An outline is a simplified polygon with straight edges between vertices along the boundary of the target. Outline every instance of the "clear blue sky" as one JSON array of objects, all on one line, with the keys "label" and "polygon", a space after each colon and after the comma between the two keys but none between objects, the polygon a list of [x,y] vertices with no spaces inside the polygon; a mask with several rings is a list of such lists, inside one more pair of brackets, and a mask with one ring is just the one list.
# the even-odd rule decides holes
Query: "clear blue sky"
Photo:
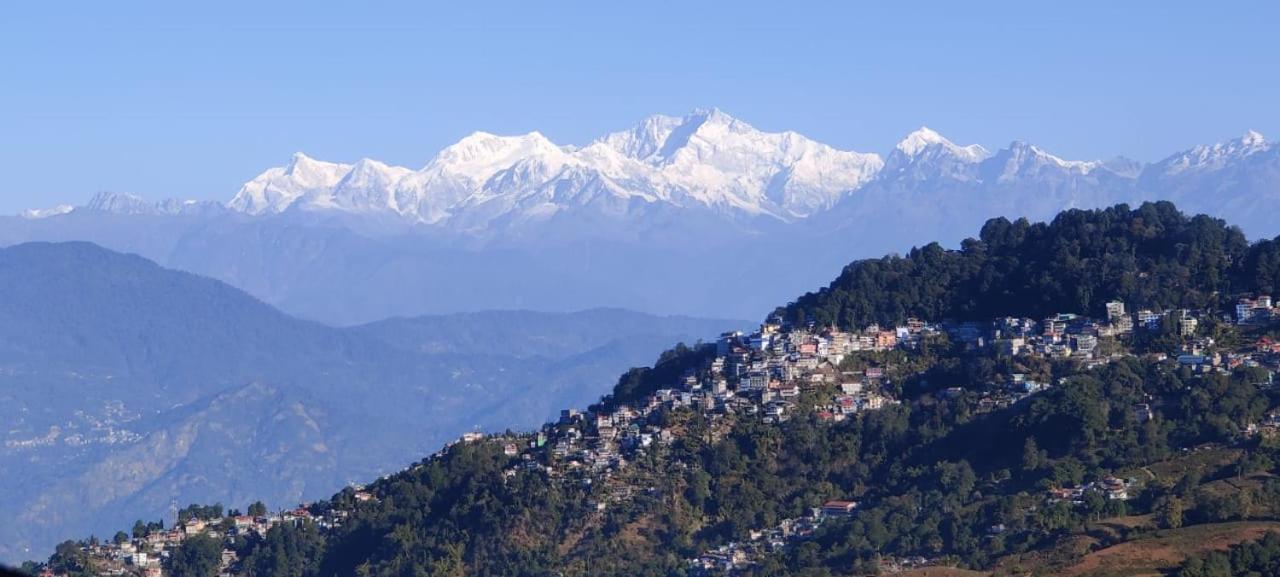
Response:
[{"label": "clear blue sky", "polygon": [[557,142],[579,144],[656,112],[679,114],[698,106],[715,106],[766,130],[793,129],[837,147],[883,153],[908,132],[924,123],[956,141],[997,147],[1021,137],[1068,158],[1095,158],[1123,154],[1149,161],[1191,145],[1234,137],[1250,127],[1280,137],[1280,12],[1277,3],[1075,2],[915,3],[616,2],[425,3],[219,2],[36,2],[7,4],[0,20],[0,212],[85,200],[99,189],[162,196],[228,199],[243,181],[299,149],[319,158],[348,161],[367,156],[418,168],[443,146],[477,129],[506,134],[539,129]]}]

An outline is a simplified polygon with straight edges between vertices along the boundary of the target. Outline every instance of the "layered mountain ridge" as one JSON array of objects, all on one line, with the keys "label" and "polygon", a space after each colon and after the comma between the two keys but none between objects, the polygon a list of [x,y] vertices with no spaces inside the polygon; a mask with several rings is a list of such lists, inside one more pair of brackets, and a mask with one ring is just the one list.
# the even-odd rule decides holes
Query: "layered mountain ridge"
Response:
[{"label": "layered mountain ridge", "polygon": [[162,516],[172,500],[239,502],[249,495],[282,505],[325,494],[334,486],[391,471],[463,432],[542,423],[563,405],[589,402],[607,389],[621,371],[646,362],[674,340],[693,342],[748,323],[743,321],[647,315],[611,308],[565,313],[502,311],[393,319],[351,328],[336,328],[293,318],[222,282],[160,267],[140,256],[117,253],[85,242],[24,244],[0,250],[0,421],[6,423],[0,446],[0,517],[15,520],[0,528],[0,564],[17,562],[48,550],[67,532],[103,532],[134,520],[131,515]]}]

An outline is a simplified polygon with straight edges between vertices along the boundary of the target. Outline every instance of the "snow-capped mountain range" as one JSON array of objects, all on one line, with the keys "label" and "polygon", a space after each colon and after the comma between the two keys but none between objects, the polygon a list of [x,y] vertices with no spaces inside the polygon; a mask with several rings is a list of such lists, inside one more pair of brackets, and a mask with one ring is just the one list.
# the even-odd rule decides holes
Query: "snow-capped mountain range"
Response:
[{"label": "snow-capped mountain range", "polygon": [[980,180],[1006,183],[1030,179],[1081,176],[1108,166],[1102,162],[1066,161],[1020,141],[994,155],[1002,164],[995,173],[976,169],[994,156],[980,145],[958,146],[927,127],[917,130],[898,143],[885,161],[879,154],[837,150],[793,132],[765,133],[718,110],[698,110],[683,117],[653,115],[629,130],[606,135],[581,148],[557,145],[538,132],[508,137],[476,132],[442,151],[423,168],[416,171],[364,159],[352,165],[322,162],[297,153],[287,166],[269,169],[244,185],[228,206],[235,210],[254,215],[301,210],[340,210],[358,213],[391,213],[426,224],[457,225],[473,230],[505,217],[523,221],[546,219],[559,212],[593,204],[614,206],[613,216],[628,216],[637,208],[655,204],[704,209],[730,216],[764,216],[790,223],[825,211],[877,181],[902,178]]},{"label": "snow-capped mountain range", "polygon": [[0,219],[0,246],[34,240],[88,240],[118,251],[135,252],[165,265],[221,279],[291,313],[336,324],[352,324],[394,316],[510,308],[563,311],[606,305],[662,314],[679,313],[754,318],[784,299],[824,282],[849,261],[936,241],[953,247],[992,217],[1047,219],[1068,208],[1093,208],[1152,200],[1173,200],[1182,211],[1224,217],[1254,239],[1280,235],[1280,149],[1254,132],[1223,143],[1195,147],[1158,162],[1066,160],[1021,140],[994,150],[978,145],[958,145],[926,127],[912,132],[882,155],[835,149],[792,132],[767,133],[713,108],[678,117],[658,115],[580,147],[558,145],[537,132],[517,137],[475,133],[442,150],[419,168],[394,167],[368,158],[348,165],[316,160],[302,154],[249,180],[229,202],[165,200],[157,203],[129,194],[101,193],[83,207],[62,206]]},{"label": "snow-capped mountain range", "polygon": [[706,208],[723,213],[770,216],[787,222],[825,210],[873,177],[884,164],[879,155],[837,150],[792,132],[765,133],[716,109],[696,111],[684,117],[651,116],[629,130],[606,135],[580,148],[555,144],[538,132],[513,137],[477,132],[448,147],[417,171],[365,159],[351,165],[323,162],[296,153],[288,165],[267,170],[244,185],[227,206],[249,214],[279,213],[291,210],[341,210],[359,213],[391,213],[423,223],[482,227],[497,219],[542,220],[572,207],[595,206],[618,215],[654,204]]},{"label": "snow-capped mountain range", "polygon": [[[715,108],[678,116],[652,115],[628,130],[609,134],[581,147],[556,144],[537,132],[512,137],[476,132],[439,152],[420,169],[393,166],[368,158],[349,164],[320,161],[297,152],[286,165],[268,169],[244,184],[224,208],[248,215],[311,214],[378,215],[455,232],[490,233],[576,217],[634,224],[659,211],[667,215],[690,211],[747,223],[757,218],[789,224],[827,213],[866,214],[903,200],[886,196],[908,194],[914,202],[968,195],[964,200],[992,203],[973,207],[983,213],[1036,216],[1044,211],[1164,197],[1185,201],[1198,190],[1211,190],[1222,206],[1253,206],[1259,195],[1274,200],[1278,149],[1254,131],[1229,142],[1197,147],[1148,165],[1121,158],[1107,161],[1066,160],[1020,140],[994,153],[979,145],[959,146],[927,127],[908,134],[887,155],[839,150],[792,132],[766,133]],[[131,195],[108,193],[97,196],[85,209],[126,214],[173,214],[217,210],[216,203],[169,200],[154,204]],[[66,206],[26,212],[28,219],[56,216],[69,212]],[[1191,208],[1221,215],[1214,205],[1193,200]]]}]

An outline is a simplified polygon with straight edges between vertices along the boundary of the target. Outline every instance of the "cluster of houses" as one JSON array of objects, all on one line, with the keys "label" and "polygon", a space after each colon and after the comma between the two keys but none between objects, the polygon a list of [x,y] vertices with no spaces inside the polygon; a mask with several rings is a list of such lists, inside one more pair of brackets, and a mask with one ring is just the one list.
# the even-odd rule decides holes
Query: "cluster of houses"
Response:
[{"label": "cluster of houses", "polygon": [[1131,498],[1131,492],[1139,485],[1136,478],[1120,479],[1113,476],[1107,476],[1101,480],[1070,487],[1052,488],[1048,490],[1046,500],[1050,504],[1061,502],[1067,502],[1077,506],[1083,505],[1086,494],[1093,491],[1110,500],[1127,500]]},{"label": "cluster of houses", "polygon": [[[833,329],[814,331],[803,329],[784,330],[779,324],[766,324],[750,336],[736,332],[723,334],[717,342],[716,356],[708,368],[703,382],[714,394],[733,401],[737,408],[751,415],[759,414],[765,422],[786,422],[801,392],[829,385],[837,386],[839,392],[817,408],[822,420],[839,421],[858,412],[877,409],[897,401],[883,393],[888,382],[882,367],[870,367],[860,371],[841,371],[840,366],[848,355],[863,351],[884,351],[899,348],[914,348],[924,335],[936,331],[935,327],[911,320],[906,326],[887,329],[872,325],[859,332],[844,332]],[[685,384],[697,389],[699,382],[686,378]]]},{"label": "cluster of houses", "polygon": [[[854,334],[838,331],[784,330],[780,324],[767,323],[754,333],[729,332],[719,336],[715,353],[703,366],[690,369],[670,384],[637,401],[594,411],[563,410],[558,420],[521,442],[509,440],[504,448],[510,455],[520,455],[525,468],[540,469],[554,476],[579,467],[598,473],[624,467],[627,460],[657,444],[668,444],[675,435],[654,418],[656,412],[685,408],[699,412],[715,425],[729,418],[758,418],[767,423],[781,423],[790,419],[801,394],[821,390],[829,392],[819,403],[819,417],[834,422],[861,411],[873,410],[898,401],[883,393],[888,382],[882,368],[870,368],[856,372],[839,370],[845,356],[855,351],[880,351],[913,346],[924,333],[937,329],[919,322],[887,331],[875,326]],[[471,432],[460,440],[471,443],[484,437]]]},{"label": "cluster of houses", "polygon": [[[998,354],[1009,356],[1028,354],[1049,357],[1070,357],[1093,365],[1108,360],[1098,352],[1099,339],[1120,336],[1138,330],[1161,330],[1167,322],[1182,337],[1190,341],[1187,346],[1188,352],[1202,350],[1212,346],[1212,339],[1196,336],[1208,313],[1186,309],[1160,310],[1142,309],[1130,314],[1125,303],[1114,301],[1106,304],[1106,319],[1095,319],[1072,313],[1060,313],[1037,322],[1026,318],[999,318],[985,332],[981,323],[963,323],[951,332],[963,342],[979,347],[985,346],[984,337],[992,339],[991,345]],[[1272,306],[1270,297],[1262,296],[1255,299],[1243,299],[1237,308],[1235,322],[1241,325],[1264,324],[1280,319],[1280,314]]]},{"label": "cluster of houses", "polygon": [[[339,525],[350,512],[336,511],[330,515],[314,515],[304,505],[297,508],[260,516],[230,515],[218,518],[204,518],[192,516],[168,529],[151,529],[143,535],[117,541],[95,542],[83,546],[82,551],[86,554],[95,574],[105,576],[162,577],[167,574],[167,563],[176,548],[186,540],[196,535],[207,535],[232,545],[238,540],[264,536],[271,528],[281,524],[297,524],[314,521],[323,531]],[[230,577],[237,572],[239,559],[233,548],[227,545],[222,552],[219,570],[220,577]],[[46,567],[40,577],[56,577],[55,573]]]},{"label": "cluster of houses", "polygon": [[[1199,330],[1207,319],[1207,312],[1182,309],[1157,311],[1145,309],[1130,314],[1124,302],[1114,301],[1106,305],[1107,319],[1094,319],[1074,314],[1057,314],[1038,322],[1025,318],[1001,318],[988,325],[981,323],[965,323],[945,327],[952,338],[974,349],[990,348],[996,356],[1019,356],[1075,359],[1087,367],[1097,366],[1128,354],[1112,350],[1103,353],[1099,348],[1100,339],[1122,336],[1135,331],[1163,330],[1167,322],[1183,341],[1173,360],[1197,373],[1228,372],[1241,366],[1266,367],[1271,375],[1280,370],[1280,345],[1264,337],[1257,341],[1256,346],[1230,351],[1222,350],[1213,339]],[[1000,386],[989,387],[982,392],[978,412],[1003,408],[1025,396],[1042,390],[1050,384],[1027,379],[1024,375],[1015,374]],[[1259,325],[1280,321],[1268,295],[1252,299],[1242,299],[1234,319],[1225,316],[1224,321],[1234,320],[1238,325]],[[1170,360],[1166,353],[1150,353],[1156,361]],[[961,394],[957,389],[948,394]]]},{"label": "cluster of houses", "polygon": [[831,500],[818,507],[813,508],[810,515],[804,517],[785,519],[772,528],[752,531],[745,542],[732,541],[705,552],[688,562],[691,575],[724,574],[745,569],[758,562],[765,555],[780,551],[792,541],[811,537],[825,520],[852,516],[857,507],[857,502],[845,500]]},{"label": "cluster of houses", "polygon": [[825,519],[816,512],[813,516],[784,520],[775,527],[764,530],[752,531],[748,540],[743,542],[733,541],[703,553],[697,557],[688,561],[690,575],[726,574],[745,569],[758,562],[763,556],[780,551],[792,540],[811,537]]},{"label": "cluster of houses", "polygon": [[[1038,322],[1032,319],[1009,317],[995,319],[983,334],[981,323],[964,323],[952,331],[953,337],[978,349],[988,344],[983,338],[989,335],[990,345],[997,355],[1010,356],[1026,355],[1053,358],[1071,358],[1090,364],[1100,364],[1108,360],[1098,349],[1100,339],[1132,332],[1136,326],[1147,328],[1158,327],[1165,314],[1144,310],[1132,315],[1127,312],[1125,303],[1116,301],[1106,304],[1107,319],[1096,319],[1073,313],[1059,313]],[[1188,316],[1183,326],[1193,333],[1195,320]]]}]

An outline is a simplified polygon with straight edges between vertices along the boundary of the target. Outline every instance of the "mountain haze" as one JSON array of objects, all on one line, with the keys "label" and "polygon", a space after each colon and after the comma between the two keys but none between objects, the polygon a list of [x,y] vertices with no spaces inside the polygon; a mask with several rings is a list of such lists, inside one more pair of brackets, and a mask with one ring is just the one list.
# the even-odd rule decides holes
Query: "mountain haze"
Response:
[{"label": "mountain haze", "polygon": [[142,514],[153,520],[167,514],[171,500],[238,502],[253,495],[282,506],[327,493],[335,486],[391,471],[466,430],[537,425],[562,406],[584,404],[612,385],[621,370],[645,362],[674,339],[692,342],[744,324],[738,321],[649,316],[620,310],[592,310],[575,313],[489,312],[441,317],[401,318],[344,330],[297,319],[219,281],[163,268],[139,256],[115,253],[88,243],[31,243],[0,250],[0,420],[6,423],[0,450],[0,516],[17,521],[0,528],[0,560],[17,561],[44,550],[67,531],[104,533]]}]

